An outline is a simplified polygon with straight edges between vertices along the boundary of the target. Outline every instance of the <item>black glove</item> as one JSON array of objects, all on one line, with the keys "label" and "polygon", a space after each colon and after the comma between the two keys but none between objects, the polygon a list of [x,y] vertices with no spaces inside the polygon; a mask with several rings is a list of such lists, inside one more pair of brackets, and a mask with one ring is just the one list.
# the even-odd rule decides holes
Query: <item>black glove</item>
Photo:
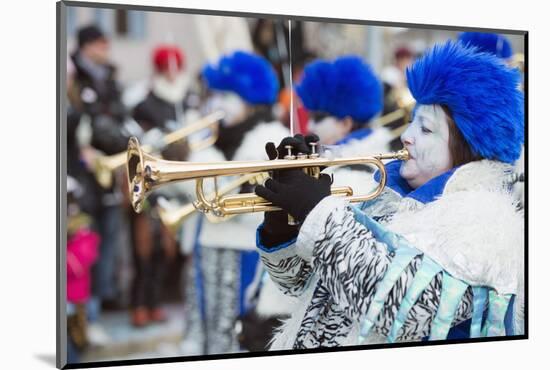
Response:
[{"label": "black glove", "polygon": [[276,159],[277,158],[282,159],[288,154],[285,146],[292,146],[292,154],[297,155],[298,153],[309,154],[311,153],[311,148],[310,143],[319,141],[319,137],[313,134],[305,136],[297,134],[293,137],[285,137],[281,142],[277,148],[273,142],[268,142],[265,147],[266,148],[266,152],[270,160]]},{"label": "black glove", "polygon": [[[300,228],[296,225],[288,225],[288,213],[285,211],[264,212],[264,222],[263,227],[260,233],[261,242],[266,247],[273,247],[281,244],[296,237]],[[265,147],[268,156],[270,160],[278,159],[283,159],[288,151],[284,147],[290,144],[293,148],[291,153],[295,155],[299,153],[311,154],[309,143],[320,140],[316,135],[309,135],[305,137],[299,134],[294,137],[287,137],[282,140],[277,148],[273,142],[268,142]],[[273,171],[271,176],[279,181],[285,182],[285,177],[292,177],[292,172],[303,172],[299,169],[292,170],[281,170]]]},{"label": "black glove", "polygon": [[290,173],[285,173],[283,182],[272,179],[268,179],[264,185],[255,187],[255,193],[259,196],[271,202],[276,206],[281,208],[300,222],[304,221],[311,210],[324,198],[330,195],[332,179],[329,175],[323,174],[317,179],[306,174],[302,171],[297,170]]}]

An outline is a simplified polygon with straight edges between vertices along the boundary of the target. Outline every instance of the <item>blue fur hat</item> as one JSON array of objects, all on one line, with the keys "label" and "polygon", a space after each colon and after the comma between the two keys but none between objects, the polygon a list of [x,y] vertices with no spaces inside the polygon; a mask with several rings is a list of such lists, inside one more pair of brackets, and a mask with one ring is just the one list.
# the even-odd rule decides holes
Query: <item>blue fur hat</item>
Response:
[{"label": "blue fur hat", "polygon": [[458,40],[467,46],[473,46],[477,47],[479,51],[488,52],[505,59],[509,58],[512,54],[512,48],[509,40],[503,35],[491,33],[471,32],[464,32],[459,35]]},{"label": "blue fur hat", "polygon": [[222,56],[216,65],[206,65],[202,71],[202,75],[210,89],[233,92],[252,105],[263,104],[271,104],[275,102],[279,91],[279,84],[275,71],[268,61],[257,55],[242,51],[238,51],[230,55]]},{"label": "blue fur hat", "polygon": [[347,56],[336,59],[333,63],[321,60],[314,61],[305,67],[302,82],[295,88],[306,108],[310,111],[316,111],[328,113],[341,119],[348,116],[359,122],[367,122],[382,110],[382,87],[380,82],[373,72],[372,68],[359,57],[355,56]]},{"label": "blue fur hat", "polygon": [[518,88],[520,77],[518,71],[507,66],[504,61],[494,55],[478,51],[474,48],[465,46],[461,43],[448,41],[444,44],[437,45],[428,51],[407,70],[407,80],[410,91],[418,104],[427,105],[436,104],[445,106],[449,109],[458,128],[473,151],[481,157],[511,163],[518,159],[524,139],[524,95]]}]

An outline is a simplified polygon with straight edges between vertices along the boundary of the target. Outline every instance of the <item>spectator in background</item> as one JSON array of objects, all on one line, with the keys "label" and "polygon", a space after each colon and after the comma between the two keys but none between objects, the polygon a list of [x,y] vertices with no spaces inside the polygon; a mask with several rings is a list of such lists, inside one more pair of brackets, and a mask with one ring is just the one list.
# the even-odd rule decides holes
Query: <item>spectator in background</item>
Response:
[{"label": "spectator in background", "polygon": [[400,47],[395,50],[394,55],[394,63],[384,68],[381,74],[382,80],[392,88],[399,89],[406,88],[406,82],[405,71],[408,66],[412,63],[413,59],[413,53],[409,48],[405,47]]},{"label": "spectator in background", "polygon": [[[290,78],[286,72],[290,70],[289,35],[289,26],[287,21],[276,21],[269,19],[258,19],[252,32],[252,41],[255,52],[267,59],[276,70],[280,85],[288,87]],[[291,34],[292,50],[292,61],[293,67],[298,64],[303,67],[305,60],[310,59],[311,54],[307,49],[304,42],[303,27],[302,22],[293,21],[292,24]]]},{"label": "spectator in background", "polygon": [[[121,99],[120,91],[115,78],[116,68],[109,63],[109,40],[97,26],[91,25],[80,28],[77,35],[78,46],[71,57],[75,67],[74,83],[69,95],[77,112],[87,117],[88,124],[79,123],[79,147],[93,147],[96,151],[95,156],[115,154],[126,150],[128,138],[131,134],[125,124],[127,113]],[[121,207],[122,195],[115,182],[105,189],[95,182],[95,190],[97,194],[97,211],[93,214],[101,239],[99,259],[94,269],[92,290],[95,298],[92,302],[91,320],[95,321],[99,313],[99,303],[105,308],[113,308],[118,306],[115,279],[115,264],[120,244],[121,222]],[[89,156],[87,166],[93,170],[95,158]],[[89,197],[92,192],[87,190],[83,197]]]},{"label": "spectator in background", "polygon": [[[382,112],[382,116],[393,112],[401,108],[407,108],[408,104],[415,103],[407,87],[406,83],[405,70],[412,62],[414,58],[413,52],[408,47],[398,47],[394,53],[394,64],[385,67],[382,71],[381,76],[383,82],[384,98],[384,106]],[[385,126],[391,129],[395,129],[404,128],[408,121],[408,115],[396,119]],[[395,139],[390,143],[390,150],[397,150],[401,148],[402,144],[398,134]]]},{"label": "spectator in background", "polygon": [[80,353],[88,344],[86,305],[90,297],[91,281],[91,266],[96,262],[99,242],[99,235],[91,229],[92,222],[90,216],[80,210],[79,200],[82,196],[82,189],[74,178],[67,176],[67,183],[67,290],[67,297],[68,363],[79,362]]}]

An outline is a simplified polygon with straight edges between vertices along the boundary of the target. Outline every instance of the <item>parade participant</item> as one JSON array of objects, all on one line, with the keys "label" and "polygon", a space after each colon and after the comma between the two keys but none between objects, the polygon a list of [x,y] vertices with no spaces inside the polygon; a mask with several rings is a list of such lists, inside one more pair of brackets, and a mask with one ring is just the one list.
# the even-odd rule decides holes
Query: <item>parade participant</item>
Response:
[{"label": "parade participant", "polygon": [[133,112],[133,116],[143,129],[146,131],[156,128],[161,130],[166,129],[173,130],[180,127],[184,122],[176,122],[183,119],[183,115],[186,108],[184,99],[186,95],[189,83],[189,79],[185,71],[185,59],[181,50],[177,46],[163,45],[154,49],[152,56],[152,62],[154,69],[154,74],[152,78],[150,91],[144,100],[135,107]]},{"label": "parade participant", "polygon": [[[202,315],[202,321],[193,320],[188,328],[183,347],[186,352],[193,343],[200,340],[202,334],[204,349],[194,351],[210,354],[236,352],[239,348],[234,327],[238,315],[246,309],[246,288],[253,279],[259,260],[255,247],[254,235],[250,235],[250,229],[255,227],[262,216],[253,214],[235,216],[229,220],[214,224],[201,217],[193,234],[197,236],[194,245],[194,268],[188,281],[198,283],[189,292],[196,291],[198,306]],[[272,107],[280,89],[274,69],[264,58],[251,53],[237,51],[232,54],[223,56],[214,64],[205,65],[202,76],[211,94],[205,109],[212,111],[222,110],[226,113],[219,130],[219,137],[213,148],[191,154],[190,161],[212,161],[265,159],[263,144],[274,137],[282,139],[290,133],[280,122],[273,120]],[[201,323],[206,327],[203,331],[200,327]]]},{"label": "parade participant", "polygon": [[[338,156],[355,156],[385,152],[389,152],[389,143],[393,138],[390,131],[384,127],[378,128],[371,128],[368,123],[382,110],[382,86],[371,67],[358,56],[345,56],[336,59],[332,62],[321,60],[314,61],[305,67],[302,79],[297,86],[296,90],[310,117],[309,131],[319,136],[321,144],[337,145]],[[335,180],[335,185],[349,185],[357,189],[365,189],[364,183],[369,181],[371,168],[367,166],[355,166],[347,168],[340,168],[336,171]]]},{"label": "parade participant", "polygon": [[[78,47],[71,57],[76,71],[73,84],[73,90],[68,93],[72,97],[73,107],[80,113],[88,117],[88,125],[81,124],[78,131],[88,133],[80,135],[83,142],[79,142],[80,147],[91,147],[107,155],[115,154],[126,150],[130,134],[124,124],[127,113],[121,99],[121,94],[116,79],[116,69],[109,61],[109,40],[98,27],[92,25],[81,28],[77,33]],[[94,268],[92,290],[95,298],[91,301],[97,306],[110,307],[118,307],[115,277],[115,264],[121,242],[120,234],[122,229],[121,214],[122,193],[115,185],[105,189],[96,184],[95,192],[85,192],[88,197],[97,192],[98,210],[93,216],[97,223],[101,239],[99,258]],[[95,309],[92,317],[97,318],[100,309]],[[93,163],[87,163],[88,168],[93,169]]]},{"label": "parade participant", "polygon": [[296,88],[297,93],[310,114],[310,131],[319,136],[321,144],[348,144],[353,141],[363,140],[374,132],[367,124],[382,108],[382,89],[381,84],[371,67],[358,56],[345,56],[336,59],[332,62],[321,60],[314,61],[305,67],[302,79]]},{"label": "parade participant", "polygon": [[[129,210],[133,249],[134,271],[132,288],[131,321],[134,326],[141,327],[153,322],[161,322],[166,320],[166,313],[160,306],[160,298],[162,294],[164,271],[168,270],[168,265],[174,258],[177,252],[176,240],[167,229],[163,227],[155,211],[156,202],[159,196],[168,194],[184,201],[188,200],[179,190],[177,185],[170,188],[155,192],[149,200],[145,212],[138,214]],[[151,90],[144,100],[133,109],[133,117],[143,130],[142,142],[156,148],[162,142],[163,135],[182,127],[185,107],[184,98],[187,90],[188,80],[184,72],[184,56],[180,49],[175,46],[164,45],[156,48],[152,55],[152,62],[155,72],[152,81]],[[187,160],[188,150],[187,140],[182,140],[161,149],[163,158],[169,160]]]},{"label": "parade participant", "polygon": [[[520,75],[495,56],[468,48],[459,43],[448,42],[433,47],[407,71],[408,86],[417,102],[412,122],[402,136],[403,144],[410,154],[409,160],[387,163],[388,183],[382,195],[356,208],[342,198],[330,196],[330,178],[324,175],[317,179],[307,176],[300,170],[280,171],[276,179],[256,188],[256,193],[284,210],[265,213],[264,222],[258,227],[257,238],[262,260],[272,278],[286,294],[297,296],[302,305],[283,326],[272,347],[276,349],[326,347],[386,341],[418,341],[429,336],[429,340],[468,337],[523,334],[523,281],[524,220],[511,193],[508,180],[514,162],[519,156],[524,137],[523,94],[516,87]],[[280,145],[293,144],[301,151],[307,150],[306,144],[287,137]],[[472,323],[464,334],[451,333],[469,318]],[[287,213],[302,223],[300,227],[287,225]],[[272,142],[266,147],[271,159],[278,155]]]}]

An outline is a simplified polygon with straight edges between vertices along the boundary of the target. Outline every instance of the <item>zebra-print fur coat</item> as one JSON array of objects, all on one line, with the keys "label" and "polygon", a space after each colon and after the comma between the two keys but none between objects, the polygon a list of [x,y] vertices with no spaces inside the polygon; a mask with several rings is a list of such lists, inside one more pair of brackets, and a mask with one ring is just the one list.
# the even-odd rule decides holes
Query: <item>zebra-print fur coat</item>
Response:
[{"label": "zebra-print fur coat", "polygon": [[[485,285],[497,289],[497,293],[516,293],[515,333],[522,333],[523,285],[523,215],[517,211],[516,200],[501,186],[511,167],[498,162],[484,160],[462,166],[446,181],[439,196],[432,201],[425,204],[387,188],[379,198],[364,205],[363,211],[405,237],[412,244],[437,262],[454,276],[474,285]],[[291,317],[280,327],[273,340],[271,349],[314,348],[357,344],[360,320],[369,307],[377,287],[393,258],[386,245],[377,241],[369,230],[356,221],[349,204],[341,198],[327,197],[315,207],[303,224],[296,242],[283,248],[272,250],[261,249],[261,258],[272,279],[285,294],[299,298]],[[409,313],[407,320],[398,334],[398,341],[415,341],[429,335],[429,328],[439,306],[442,278],[439,273],[422,294]],[[423,259],[421,254],[413,260],[393,287],[367,343],[383,342],[388,334],[405,293]],[[470,318],[472,309],[472,290],[468,288],[455,314],[454,324]]]}]

